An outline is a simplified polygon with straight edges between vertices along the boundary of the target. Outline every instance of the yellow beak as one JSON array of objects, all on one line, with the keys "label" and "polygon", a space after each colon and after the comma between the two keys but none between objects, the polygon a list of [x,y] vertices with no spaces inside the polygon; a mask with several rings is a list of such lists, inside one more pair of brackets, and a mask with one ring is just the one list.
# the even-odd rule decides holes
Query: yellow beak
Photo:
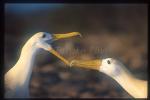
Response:
[{"label": "yellow beak", "polygon": [[85,61],[77,60],[72,60],[70,64],[70,67],[75,66],[73,67],[78,67],[82,68],[91,69],[98,70],[99,72],[102,61],[99,59],[95,59],[97,60],[89,60]]},{"label": "yellow beak", "polygon": [[[54,34],[52,35],[54,40],[60,40],[58,39],[68,38],[79,35],[81,38],[81,34],[78,32],[69,32],[71,33],[61,34]],[[50,52],[61,60],[66,64],[69,65],[70,64],[68,60],[67,60],[56,51],[54,49],[50,49],[49,52]]]},{"label": "yellow beak", "polygon": [[66,64],[69,65],[69,61],[67,60],[56,51],[54,49],[50,49],[49,52],[50,52],[61,60]]},{"label": "yellow beak", "polygon": [[71,33],[61,34],[53,34],[53,39],[56,40],[66,38],[68,38],[79,35],[81,38],[81,34],[78,32],[69,32]]}]

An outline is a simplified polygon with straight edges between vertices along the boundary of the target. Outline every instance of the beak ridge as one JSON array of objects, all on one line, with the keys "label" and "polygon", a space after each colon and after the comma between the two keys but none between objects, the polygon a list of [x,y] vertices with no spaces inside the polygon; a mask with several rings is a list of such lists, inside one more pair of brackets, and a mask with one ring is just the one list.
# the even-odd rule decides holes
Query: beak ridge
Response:
[{"label": "beak ridge", "polygon": [[77,32],[69,32],[71,33],[59,34],[53,34],[53,39],[56,40],[63,39],[64,38],[68,38],[79,35],[81,37],[82,37],[81,33]]}]

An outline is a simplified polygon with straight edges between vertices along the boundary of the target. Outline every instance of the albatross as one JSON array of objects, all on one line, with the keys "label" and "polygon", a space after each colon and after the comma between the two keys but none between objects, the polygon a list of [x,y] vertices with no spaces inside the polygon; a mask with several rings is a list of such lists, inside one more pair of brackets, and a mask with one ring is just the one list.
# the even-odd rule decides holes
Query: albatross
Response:
[{"label": "albatross", "polygon": [[53,41],[65,38],[67,38],[79,35],[81,36],[82,35],[78,32],[72,32],[64,34],[50,34],[46,32],[39,32],[34,35],[26,42],[21,51],[21,55],[20,55],[19,59],[15,65],[4,75],[5,95],[6,98],[14,98],[12,97],[19,98],[25,98],[29,97],[29,85],[30,79],[32,72],[35,55],[38,49],[41,48],[47,51],[48,51],[56,56],[60,59],[66,64],[69,64],[69,62],[57,52],[56,52],[48,42],[53,42]]},{"label": "albatross", "polygon": [[74,66],[75,67],[85,68],[90,69],[97,70],[103,73],[104,73],[109,76],[117,82],[132,96],[135,98],[147,98],[147,81],[145,80],[141,80],[134,77],[131,72],[129,72],[121,62],[113,58],[106,58],[104,59],[88,60],[72,60],[70,64],[70,67]]}]

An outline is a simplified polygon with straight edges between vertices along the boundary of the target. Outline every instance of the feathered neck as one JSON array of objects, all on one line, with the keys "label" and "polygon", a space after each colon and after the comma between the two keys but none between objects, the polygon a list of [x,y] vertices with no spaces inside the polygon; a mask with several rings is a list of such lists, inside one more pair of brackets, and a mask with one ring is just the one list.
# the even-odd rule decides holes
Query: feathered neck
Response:
[{"label": "feathered neck", "polygon": [[119,66],[120,72],[120,74],[111,78],[115,79],[126,91],[134,97],[137,98],[146,98],[147,96],[147,81],[140,80],[135,78],[124,66],[120,67]]},{"label": "feathered neck", "polygon": [[10,70],[9,76],[10,78],[12,73],[12,79],[16,80],[13,82],[15,82],[14,84],[24,87],[28,87],[29,86],[29,82],[32,72],[34,60],[36,52],[38,48],[35,47],[33,43],[35,42],[29,40],[23,47],[21,53],[20,57],[19,58],[19,59],[14,67]]}]

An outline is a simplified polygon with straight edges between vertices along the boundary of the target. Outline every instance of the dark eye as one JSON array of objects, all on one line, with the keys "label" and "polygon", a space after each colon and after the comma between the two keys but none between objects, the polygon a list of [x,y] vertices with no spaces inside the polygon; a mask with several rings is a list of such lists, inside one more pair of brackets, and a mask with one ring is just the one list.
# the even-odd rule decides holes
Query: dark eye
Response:
[{"label": "dark eye", "polygon": [[108,64],[112,64],[111,63],[108,59],[107,62]]},{"label": "dark eye", "polygon": [[46,36],[47,35],[43,34],[42,38],[45,38]]}]

